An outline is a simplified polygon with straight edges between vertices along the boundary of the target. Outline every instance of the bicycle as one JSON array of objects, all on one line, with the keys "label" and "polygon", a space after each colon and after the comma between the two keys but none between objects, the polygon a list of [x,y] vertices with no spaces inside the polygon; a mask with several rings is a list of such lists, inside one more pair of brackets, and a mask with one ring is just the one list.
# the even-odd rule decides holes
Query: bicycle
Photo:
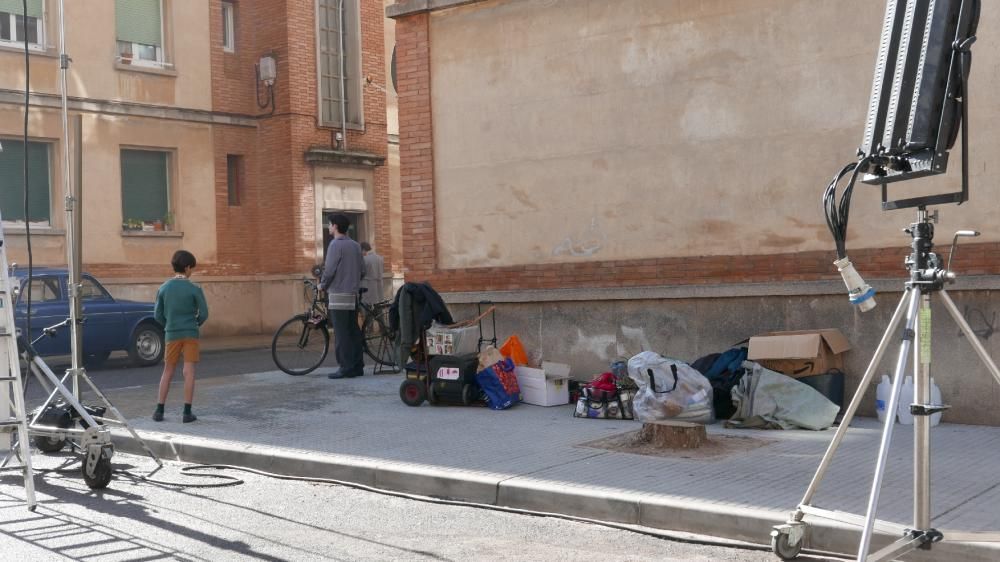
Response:
[{"label": "bicycle", "polygon": [[[328,317],[326,295],[315,281],[304,279],[306,298],[309,304],[305,312],[295,315],[280,326],[274,335],[271,346],[272,358],[278,368],[289,375],[298,376],[308,374],[320,366],[327,357],[329,350],[331,328]],[[376,369],[385,366],[392,370],[376,372],[399,372],[394,345],[395,336],[389,320],[390,299],[370,305],[362,301],[361,296],[366,290],[362,289],[358,294],[357,301],[358,317],[363,336],[363,350],[376,364]]]}]

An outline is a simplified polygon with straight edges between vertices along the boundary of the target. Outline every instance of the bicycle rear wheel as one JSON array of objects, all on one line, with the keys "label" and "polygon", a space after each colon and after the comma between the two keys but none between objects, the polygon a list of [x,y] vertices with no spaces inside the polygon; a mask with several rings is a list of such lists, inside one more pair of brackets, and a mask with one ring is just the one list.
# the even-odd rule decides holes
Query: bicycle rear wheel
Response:
[{"label": "bicycle rear wheel", "polygon": [[363,327],[364,345],[364,352],[376,363],[393,367],[393,372],[399,372],[399,367],[396,358],[396,353],[393,342],[394,338],[387,324],[378,312],[372,311],[365,315]]},{"label": "bicycle rear wheel", "polygon": [[271,347],[273,360],[278,368],[289,375],[298,376],[310,373],[322,364],[328,354],[330,336],[325,321],[317,324],[310,320],[310,315],[300,314],[286,321],[276,332],[273,338]]}]

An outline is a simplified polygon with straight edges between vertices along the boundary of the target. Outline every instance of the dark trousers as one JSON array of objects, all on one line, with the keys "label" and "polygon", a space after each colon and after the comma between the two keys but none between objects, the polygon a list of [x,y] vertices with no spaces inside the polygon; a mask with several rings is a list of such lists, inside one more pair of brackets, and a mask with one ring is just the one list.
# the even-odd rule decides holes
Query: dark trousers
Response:
[{"label": "dark trousers", "polygon": [[335,357],[342,373],[347,376],[362,376],[364,367],[363,358],[363,335],[358,323],[356,310],[342,310],[330,309],[329,314],[332,321],[335,341]]}]

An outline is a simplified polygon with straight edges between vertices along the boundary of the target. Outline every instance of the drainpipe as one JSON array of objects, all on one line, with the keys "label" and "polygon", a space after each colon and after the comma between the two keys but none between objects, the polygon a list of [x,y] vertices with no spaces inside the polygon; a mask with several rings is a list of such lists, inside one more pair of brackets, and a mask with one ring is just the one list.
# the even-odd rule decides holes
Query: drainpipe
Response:
[{"label": "drainpipe", "polygon": [[339,9],[338,16],[340,49],[339,47],[340,61],[340,81],[339,79],[342,123],[342,149],[345,153],[348,148],[346,110],[346,88],[345,84],[346,78],[346,60],[345,49],[346,47],[345,34],[346,27],[344,21],[344,0],[339,0]]}]

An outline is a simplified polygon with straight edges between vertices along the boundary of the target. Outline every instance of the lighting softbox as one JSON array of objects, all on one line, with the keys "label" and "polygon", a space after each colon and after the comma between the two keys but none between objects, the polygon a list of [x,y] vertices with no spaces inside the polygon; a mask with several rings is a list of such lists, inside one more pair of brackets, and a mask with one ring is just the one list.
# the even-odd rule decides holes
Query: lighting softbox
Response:
[{"label": "lighting softbox", "polygon": [[863,181],[873,184],[881,184],[946,172],[948,152],[954,144],[962,119],[964,87],[969,72],[968,38],[973,37],[979,20],[980,0],[888,0],[876,64],[869,109],[860,152],[869,157]]}]

